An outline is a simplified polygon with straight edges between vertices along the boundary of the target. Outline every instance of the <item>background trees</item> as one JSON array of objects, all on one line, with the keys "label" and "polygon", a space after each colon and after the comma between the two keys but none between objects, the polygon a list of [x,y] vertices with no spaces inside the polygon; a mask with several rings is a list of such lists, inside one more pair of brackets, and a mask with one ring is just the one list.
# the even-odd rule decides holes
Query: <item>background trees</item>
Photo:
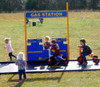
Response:
[{"label": "background trees", "polygon": [[28,10],[26,11],[30,10],[28,11],[33,10],[65,10],[66,8],[66,4],[64,4],[68,1],[69,3],[69,9],[72,10],[77,10],[86,9],[91,10],[89,9],[96,10],[100,10],[100,0],[4,0],[0,0],[0,12],[14,12]]}]

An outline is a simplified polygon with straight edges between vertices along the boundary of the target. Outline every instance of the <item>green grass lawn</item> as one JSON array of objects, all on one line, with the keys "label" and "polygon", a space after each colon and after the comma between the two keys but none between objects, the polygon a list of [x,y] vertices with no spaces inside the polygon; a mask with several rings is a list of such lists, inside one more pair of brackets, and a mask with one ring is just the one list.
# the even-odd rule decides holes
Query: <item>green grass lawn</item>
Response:
[{"label": "green grass lawn", "polygon": [[[21,84],[18,83],[18,75],[0,75],[0,87],[21,87],[19,86],[26,87],[67,87],[99,87],[100,85],[99,80],[100,82],[100,71],[90,71],[86,72],[68,72],[62,73],[64,72],[56,73],[52,73],[34,74],[27,74],[28,80],[24,82]],[[70,21],[70,58],[77,58],[79,55],[78,49],[77,45],[79,44],[79,40],[82,38],[84,38],[87,40],[87,44],[92,48],[94,54],[98,55],[100,57],[100,35],[100,12],[71,12],[69,13]],[[6,13],[4,14],[0,14],[0,55],[0,61],[9,61],[9,58],[7,53],[5,49],[3,48],[5,45],[4,41],[3,41],[5,37],[10,37],[12,41],[12,45],[14,50],[14,54],[16,55],[21,51],[25,52],[24,39],[24,14],[22,13],[14,13],[10,14]],[[67,30],[66,19],[66,18],[45,18],[43,24],[39,26],[33,27],[27,25],[28,31],[28,38],[43,38],[43,40],[45,36],[48,35],[52,38],[57,37],[66,37]],[[35,21],[38,19],[33,19],[31,20]]]}]

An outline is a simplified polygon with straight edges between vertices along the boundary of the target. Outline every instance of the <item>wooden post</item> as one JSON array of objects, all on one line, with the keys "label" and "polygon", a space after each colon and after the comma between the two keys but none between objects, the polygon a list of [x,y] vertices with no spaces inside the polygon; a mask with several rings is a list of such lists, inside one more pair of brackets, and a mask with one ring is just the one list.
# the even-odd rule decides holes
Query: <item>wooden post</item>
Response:
[{"label": "wooden post", "polygon": [[66,4],[67,16],[67,38],[68,50],[68,61],[70,58],[70,51],[69,38],[69,12],[68,1]]},{"label": "wooden post", "polygon": [[25,32],[25,56],[27,62],[27,33],[26,20],[26,13],[24,13],[24,20]]}]

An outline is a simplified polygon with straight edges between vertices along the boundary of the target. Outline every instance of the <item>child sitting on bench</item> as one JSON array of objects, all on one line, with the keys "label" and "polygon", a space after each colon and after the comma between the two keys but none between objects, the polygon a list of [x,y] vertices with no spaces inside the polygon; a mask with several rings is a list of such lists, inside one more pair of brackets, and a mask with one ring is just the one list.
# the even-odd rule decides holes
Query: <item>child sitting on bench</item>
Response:
[{"label": "child sitting on bench", "polygon": [[47,50],[49,49],[51,45],[49,41],[50,39],[50,37],[48,36],[45,37],[44,49]]},{"label": "child sitting on bench", "polygon": [[60,55],[60,50],[59,46],[56,42],[56,40],[53,40],[51,41],[53,46],[52,45],[51,50],[54,50],[54,53],[52,57],[51,57],[54,61],[56,66],[59,62],[54,58]]},{"label": "child sitting on bench", "polygon": [[83,63],[86,67],[87,63],[86,56],[92,53],[92,52],[91,48],[87,45],[86,44],[86,40],[85,39],[81,39],[80,42],[79,48],[80,46],[83,50],[82,55],[83,61]]}]

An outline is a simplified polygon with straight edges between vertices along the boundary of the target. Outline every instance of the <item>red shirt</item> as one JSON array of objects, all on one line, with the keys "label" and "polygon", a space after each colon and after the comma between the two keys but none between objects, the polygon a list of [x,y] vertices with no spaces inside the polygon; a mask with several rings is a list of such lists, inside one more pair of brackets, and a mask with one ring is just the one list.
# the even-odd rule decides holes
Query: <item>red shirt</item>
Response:
[{"label": "red shirt", "polygon": [[50,49],[55,51],[55,54],[60,54],[60,52],[59,45],[57,44],[55,44],[51,47],[52,48]]}]

